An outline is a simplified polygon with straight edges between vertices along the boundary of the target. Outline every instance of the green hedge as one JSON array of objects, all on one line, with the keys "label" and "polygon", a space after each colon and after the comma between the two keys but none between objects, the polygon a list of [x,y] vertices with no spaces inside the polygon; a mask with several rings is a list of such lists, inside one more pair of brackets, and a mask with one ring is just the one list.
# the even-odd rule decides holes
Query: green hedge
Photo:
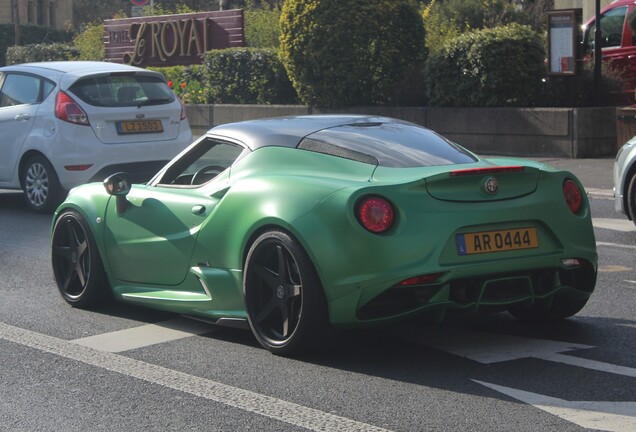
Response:
[{"label": "green hedge", "polygon": [[8,48],[6,56],[6,64],[14,64],[34,62],[57,61],[76,60],[79,54],[78,50],[69,45],[60,43],[52,44],[34,44],[22,46],[14,46]]},{"label": "green hedge", "polygon": [[[32,44],[55,43],[60,43],[69,42],[72,38],[72,33],[54,29],[49,27],[30,25],[20,25],[21,37],[21,44],[26,45]],[[0,24],[0,66],[6,65],[6,56],[7,49],[15,44],[15,26],[12,24]]]},{"label": "green hedge", "polygon": [[537,103],[537,97],[541,90],[542,79],[545,75],[544,60],[546,56],[543,38],[529,27],[515,24],[505,26],[481,30],[465,34],[449,42],[440,50],[430,55],[426,70],[426,80],[430,103],[435,106],[474,106],[484,107],[507,106],[529,106]]},{"label": "green hedge", "polygon": [[209,103],[209,97],[205,87],[206,79],[203,65],[192,65],[190,66],[151,67],[146,68],[157,71],[164,75],[169,85],[181,99],[184,103],[191,104],[202,104]]},{"label": "green hedge", "polygon": [[207,94],[209,103],[266,104],[290,104],[297,103],[296,94],[278,57],[277,51],[272,49],[242,48],[231,48],[233,49],[216,50],[205,52],[203,60]]},{"label": "green hedge", "polygon": [[282,8],[281,23],[280,53],[282,61],[303,103],[325,107],[336,106],[369,105],[418,105],[424,102],[423,75],[425,53],[425,32],[421,15],[412,0],[286,0]]}]

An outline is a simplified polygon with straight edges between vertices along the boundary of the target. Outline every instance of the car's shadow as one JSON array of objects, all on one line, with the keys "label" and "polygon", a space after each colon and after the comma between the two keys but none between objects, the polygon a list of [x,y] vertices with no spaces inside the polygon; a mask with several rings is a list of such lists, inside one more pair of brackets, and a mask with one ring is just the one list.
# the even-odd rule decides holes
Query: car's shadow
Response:
[{"label": "car's shadow", "polygon": [[0,208],[4,209],[9,208],[17,210],[28,210],[27,205],[24,199],[22,191],[0,189]]}]

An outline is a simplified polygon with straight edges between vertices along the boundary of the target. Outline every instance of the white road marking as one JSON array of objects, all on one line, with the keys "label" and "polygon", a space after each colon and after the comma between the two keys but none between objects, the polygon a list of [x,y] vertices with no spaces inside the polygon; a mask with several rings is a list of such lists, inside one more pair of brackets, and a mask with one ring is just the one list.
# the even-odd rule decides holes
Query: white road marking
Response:
[{"label": "white road marking", "polygon": [[625,280],[625,282],[633,284],[636,284],[636,281],[630,280]]},{"label": "white road marking", "polygon": [[489,364],[526,358],[535,358],[623,376],[636,377],[636,369],[577,357],[558,354],[560,353],[574,350],[594,348],[593,346],[580,344],[548,340],[496,334],[483,332],[474,332],[466,329],[436,328],[434,332],[416,337],[409,337],[413,341],[427,345],[446,352],[485,364]]},{"label": "white road marking", "polygon": [[633,268],[619,265],[600,265],[598,268],[598,272],[603,272],[607,273],[616,272],[622,272],[631,271],[632,269]]},{"label": "white road marking", "polygon": [[488,364],[508,361],[539,356],[548,353],[557,353],[575,350],[592,348],[594,346],[564,342],[498,334],[472,331],[465,329],[456,329],[448,327],[436,327],[434,331],[424,334],[416,339],[410,339],[415,341],[458,356],[470,359],[484,364]]},{"label": "white road marking", "polygon": [[307,407],[297,404],[184,373],[123,356],[123,355],[100,351],[71,342],[23,329],[0,322],[0,338],[12,342],[107,370],[217,402],[236,408],[310,430],[315,431],[377,432],[388,431],[385,429]]},{"label": "white road marking", "polygon": [[152,345],[176,340],[212,331],[215,328],[210,324],[184,318],[179,318],[162,322],[158,324],[152,324],[140,326],[124,330],[101,334],[89,337],[73,340],[71,342],[97,350],[116,353]]},{"label": "white road marking", "polygon": [[625,219],[601,218],[593,218],[592,221],[594,227],[608,229],[616,231],[625,232],[636,232],[636,226],[632,221]]},{"label": "white road marking", "polygon": [[546,353],[534,356],[532,357],[554,362],[566,364],[583,368],[610,373],[629,377],[636,378],[636,368],[627,367],[578,357],[559,354],[560,353]]},{"label": "white road marking", "polygon": [[596,242],[597,247],[598,246],[604,246],[621,248],[628,249],[632,249],[636,250],[636,246],[634,245],[627,245],[615,243],[607,242]]},{"label": "white road marking", "polygon": [[492,384],[474,380],[473,381],[496,391],[523,402],[585,428],[615,432],[636,431],[636,402],[605,402],[583,401],[570,401]]}]

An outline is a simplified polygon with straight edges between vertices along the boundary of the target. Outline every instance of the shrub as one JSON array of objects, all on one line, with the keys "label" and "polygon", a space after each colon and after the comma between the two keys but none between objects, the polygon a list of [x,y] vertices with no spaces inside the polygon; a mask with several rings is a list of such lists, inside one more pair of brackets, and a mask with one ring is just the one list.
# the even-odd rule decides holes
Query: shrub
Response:
[{"label": "shrub", "polygon": [[548,76],[544,80],[538,96],[539,104],[547,106],[580,107],[599,105],[604,106],[613,106],[630,105],[634,102],[627,90],[627,82],[621,69],[614,69],[611,64],[604,62],[602,66],[602,73],[601,100],[595,102],[594,87],[594,79],[593,62],[588,62],[573,76]]},{"label": "shrub", "polygon": [[78,59],[81,60],[105,61],[104,34],[104,27],[102,23],[88,23],[83,28],[75,37],[73,40],[73,44],[79,53]]},{"label": "shrub", "polygon": [[275,50],[269,49],[243,48],[233,48],[229,49],[208,51],[204,56],[205,73],[208,98],[211,103],[275,104],[295,103],[297,101],[294,90],[279,59]]},{"label": "shrub", "polygon": [[184,103],[191,104],[200,104],[209,103],[209,93],[206,89],[206,80],[203,65],[192,65],[189,66],[153,67],[148,67],[148,69],[160,72],[164,75],[169,85],[173,90],[181,99]]},{"label": "shrub", "polygon": [[424,99],[423,80],[422,74],[425,56],[425,34],[421,16],[414,2],[407,0],[286,0],[283,6],[281,20],[280,56],[294,87],[303,103],[320,106],[383,105],[410,105],[422,103]]},{"label": "shrub", "polygon": [[468,32],[485,28],[491,28],[517,22],[529,21],[528,17],[516,9],[516,6],[507,0],[447,0],[443,1],[434,0],[424,9],[423,18],[426,31],[426,45],[428,50],[432,52],[442,48],[445,44],[461,34]]},{"label": "shrub", "polygon": [[7,64],[15,64],[33,62],[74,60],[79,55],[78,51],[69,45],[60,43],[53,44],[34,44],[22,46],[14,46],[8,48],[6,58]]},{"label": "shrub", "polygon": [[481,30],[465,34],[449,42],[440,50],[431,54],[427,63],[426,81],[431,104],[446,106],[526,106],[535,104],[545,70],[544,62],[545,56],[544,42],[541,36],[528,27],[517,24],[511,24],[506,26]]},{"label": "shrub", "polygon": [[[54,43],[69,42],[72,37],[71,33],[43,26],[27,25],[20,25],[21,37],[21,43],[24,45],[31,44]],[[5,54],[8,48],[15,44],[15,26],[12,24],[0,24],[0,66],[4,66],[6,62]]]}]

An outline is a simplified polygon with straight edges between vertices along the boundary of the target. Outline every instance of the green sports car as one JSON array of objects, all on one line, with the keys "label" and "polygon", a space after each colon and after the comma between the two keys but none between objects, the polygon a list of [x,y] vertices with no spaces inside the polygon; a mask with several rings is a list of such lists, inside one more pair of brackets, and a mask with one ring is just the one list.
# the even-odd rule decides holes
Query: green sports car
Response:
[{"label": "green sports car", "polygon": [[75,307],[95,307],[112,297],[125,302],[174,312],[222,325],[250,328],[262,346],[276,354],[290,355],[321,346],[334,327],[375,325],[425,314],[438,322],[447,312],[508,311],[519,319],[554,320],[571,317],[584,307],[596,285],[597,257],[589,203],[580,182],[573,174],[531,161],[506,158],[483,159],[430,130],[414,124],[390,118],[352,115],[271,118],[216,126],[182,152],[146,184],[131,184],[125,173],[114,174],[102,182],[75,187],[55,213],[52,225],[52,267],[62,298]]}]

